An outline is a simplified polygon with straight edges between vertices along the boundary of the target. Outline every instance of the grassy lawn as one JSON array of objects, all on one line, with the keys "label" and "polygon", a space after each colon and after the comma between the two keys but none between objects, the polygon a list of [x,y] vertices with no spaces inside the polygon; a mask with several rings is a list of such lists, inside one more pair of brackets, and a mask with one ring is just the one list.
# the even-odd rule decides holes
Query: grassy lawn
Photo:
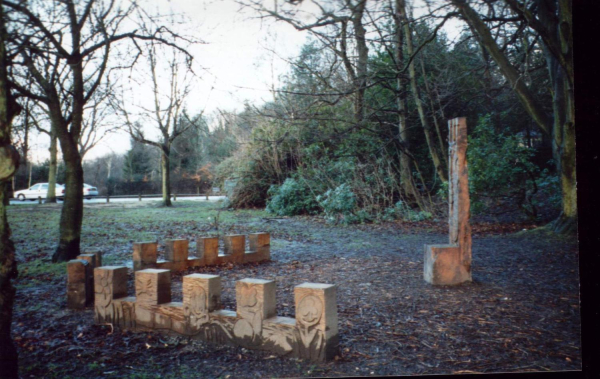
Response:
[{"label": "grassy lawn", "polygon": [[[131,259],[131,243],[143,241],[156,241],[160,243],[169,238],[189,238],[193,246],[196,236],[211,234],[235,232],[236,228],[243,221],[243,230],[253,230],[253,223],[266,216],[264,210],[220,211],[220,202],[176,201],[173,207],[162,207],[159,202],[97,204],[85,205],[81,245],[82,251],[96,249],[104,251],[104,264],[119,264]],[[64,273],[64,265],[47,265],[58,241],[60,213],[62,204],[48,205],[31,204],[9,207],[8,217],[12,230],[12,238],[16,245],[19,268],[23,276],[32,279]]]}]

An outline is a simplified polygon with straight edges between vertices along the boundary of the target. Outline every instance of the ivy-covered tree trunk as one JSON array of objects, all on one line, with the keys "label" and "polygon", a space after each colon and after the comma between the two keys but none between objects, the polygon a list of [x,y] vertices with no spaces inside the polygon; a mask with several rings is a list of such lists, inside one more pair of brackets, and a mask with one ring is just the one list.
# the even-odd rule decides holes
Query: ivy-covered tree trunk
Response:
[{"label": "ivy-covered tree trunk", "polygon": [[171,200],[170,179],[170,156],[169,158],[170,151],[170,147],[163,147],[163,150],[161,152],[161,160],[162,182],[162,188],[163,206],[172,206]]},{"label": "ivy-covered tree trunk", "polygon": [[53,126],[51,129],[51,139],[49,151],[50,155],[49,167],[48,180],[48,190],[46,199],[44,203],[56,203],[56,190],[55,190],[57,179],[57,156],[58,152],[57,143],[58,143],[55,129]]},{"label": "ivy-covered tree trunk", "polygon": [[12,121],[15,115],[19,113],[20,108],[11,95],[7,77],[7,61],[5,48],[6,32],[4,24],[3,8],[0,6],[0,376],[7,378],[18,378],[18,356],[11,337],[11,328],[15,290],[11,281],[17,277],[17,268],[14,245],[10,238],[11,233],[6,214],[5,198],[9,185],[10,179],[15,173],[19,163],[19,156],[16,150],[11,144],[10,138]]}]

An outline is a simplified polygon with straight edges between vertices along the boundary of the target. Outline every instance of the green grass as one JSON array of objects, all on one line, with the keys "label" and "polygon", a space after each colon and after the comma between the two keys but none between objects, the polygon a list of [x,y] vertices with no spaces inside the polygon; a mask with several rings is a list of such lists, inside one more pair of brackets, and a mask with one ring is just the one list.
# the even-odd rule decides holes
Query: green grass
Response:
[{"label": "green grass", "polygon": [[[193,238],[197,235],[206,235],[215,233],[215,224],[219,224],[219,230],[235,230],[241,227],[252,229],[252,224],[268,214],[262,210],[236,210],[232,211],[220,209],[222,203],[189,201],[176,201],[172,207],[161,206],[159,202],[142,202],[97,204],[85,205],[81,239],[82,253],[89,249],[99,249],[104,251],[103,265],[121,264],[131,259],[132,243],[142,241],[163,241],[168,238]],[[12,232],[12,239],[15,244],[20,275],[17,285],[30,286],[45,281],[63,277],[66,270],[65,264],[51,264],[50,259],[57,245],[59,237],[59,226],[62,204],[41,205],[31,204],[8,207],[8,217]]]},{"label": "green grass", "polygon": [[62,263],[52,264],[45,259],[37,259],[19,264],[18,268],[19,272],[19,281],[21,285],[29,287],[38,285],[52,279],[63,277],[66,272],[66,262]]}]

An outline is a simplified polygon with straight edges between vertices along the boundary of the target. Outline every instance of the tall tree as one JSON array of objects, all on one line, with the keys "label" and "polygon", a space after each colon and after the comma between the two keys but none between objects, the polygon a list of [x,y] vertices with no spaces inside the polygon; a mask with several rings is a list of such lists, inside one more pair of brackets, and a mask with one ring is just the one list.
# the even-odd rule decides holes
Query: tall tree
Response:
[{"label": "tall tree", "polygon": [[[357,127],[361,126],[366,116],[365,101],[365,94],[368,87],[368,56],[369,52],[366,35],[367,31],[363,20],[366,10],[367,0],[340,0],[324,4],[316,1],[312,3],[319,8],[320,13],[310,17],[315,22],[305,22],[306,17],[296,17],[297,6],[303,1],[285,1],[280,6],[276,0],[274,9],[267,9],[259,0],[247,0],[244,4],[269,17],[288,23],[300,31],[308,31],[320,40],[341,60],[349,80],[351,88],[339,94],[345,96],[352,95],[354,103],[354,121]],[[291,9],[284,9],[284,5],[291,6]],[[353,48],[356,48],[356,55],[353,54]]]},{"label": "tall tree", "polygon": [[[422,124],[430,154],[434,164],[439,179],[443,182],[448,182],[447,171],[447,162],[446,157],[442,156],[435,133],[425,111],[425,107],[421,99],[421,95],[417,81],[417,75],[415,67],[415,59],[411,59],[408,65],[408,69],[411,87],[411,91],[418,111],[420,120]],[[403,26],[407,53],[412,58],[415,53],[413,45],[412,33],[406,9],[406,4],[404,0],[397,1],[399,16]]]},{"label": "tall tree", "polygon": [[[33,0],[26,3],[2,0],[2,4],[11,11],[10,25],[15,29],[19,29],[19,33],[14,33],[11,42],[12,48],[11,53],[20,58],[13,73],[15,85],[21,95],[35,99],[44,104],[48,111],[60,144],[66,168],[65,186],[66,190],[61,216],[59,244],[52,258],[53,262],[70,260],[80,254],[80,243],[83,212],[83,179],[82,158],[79,147],[83,126],[84,108],[106,77],[110,68],[109,59],[118,41],[133,41],[133,51],[121,51],[117,67],[132,66],[143,48],[134,41],[155,41],[177,48],[176,43],[181,37],[164,26],[158,25],[143,12],[136,12],[140,9],[136,1],[124,6],[119,0],[87,0],[83,1],[67,0],[57,1]],[[19,81],[27,71],[34,77],[35,85],[27,88]],[[144,18],[136,25],[133,21],[135,14]]]},{"label": "tall tree", "polygon": [[[167,63],[167,76],[163,78],[161,74],[164,69],[158,60],[159,56],[163,58],[164,52],[159,51],[159,46],[152,44],[147,51],[147,56],[154,103],[151,107],[140,106],[139,120],[133,120],[124,99],[120,99],[117,105],[124,116],[126,121],[126,127],[132,138],[138,142],[159,148],[161,154],[162,194],[164,206],[171,206],[171,166],[170,161],[173,142],[191,128],[196,127],[196,123],[187,118],[184,109],[186,98],[191,89],[190,74],[189,66],[181,60],[181,55],[174,51]],[[146,123],[139,122],[144,119],[150,121],[159,136],[156,140],[147,136],[147,131],[142,127]],[[164,81],[168,86],[167,90],[162,85]]]},{"label": "tall tree", "polygon": [[486,23],[478,11],[465,0],[451,0],[476,35],[480,44],[486,49],[514,90],[525,109],[544,133],[551,135],[553,139],[553,152],[558,171],[560,175],[562,195],[562,212],[554,224],[554,230],[560,233],[576,232],[577,220],[577,208],[575,158],[575,126],[573,82],[574,84],[572,24],[572,0],[535,0],[531,2],[524,2],[517,0],[502,0],[510,8],[511,14],[499,15],[493,18],[487,18],[492,22],[515,22],[530,28],[540,36],[552,86],[552,116],[548,115],[525,81],[519,71],[509,59],[505,50],[501,48],[492,34],[490,25]]},{"label": "tall tree", "polygon": [[395,0],[394,7],[390,6],[394,11],[393,15],[395,32],[395,52],[394,56],[397,75],[397,93],[396,91],[398,114],[398,133],[401,146],[400,163],[400,176],[402,188],[407,195],[412,195],[422,209],[420,196],[416,188],[412,173],[413,164],[412,160],[413,158],[410,153],[409,136],[410,129],[407,123],[407,106],[406,102],[407,86],[407,80],[404,68],[405,64],[404,53],[404,27],[403,27],[405,7],[403,0]]},{"label": "tall tree", "polygon": [[0,340],[0,372],[3,377],[12,378],[18,378],[18,365],[17,352],[11,338],[11,327],[15,290],[11,281],[17,277],[17,264],[15,258],[15,250],[14,245],[10,238],[11,233],[6,214],[5,196],[9,181],[16,171],[19,163],[19,156],[15,148],[10,143],[12,119],[20,112],[20,107],[16,102],[11,92],[7,74],[8,59],[5,46],[7,35],[5,26],[4,9],[0,5],[0,198]]}]

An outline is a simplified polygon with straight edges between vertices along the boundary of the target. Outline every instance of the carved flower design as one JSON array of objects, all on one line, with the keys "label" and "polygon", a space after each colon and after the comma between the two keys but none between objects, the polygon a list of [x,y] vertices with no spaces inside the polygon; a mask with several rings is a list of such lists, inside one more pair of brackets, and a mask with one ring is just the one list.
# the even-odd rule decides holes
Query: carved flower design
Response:
[{"label": "carved flower design", "polygon": [[316,296],[312,295],[307,295],[300,301],[297,312],[299,316],[298,319],[305,327],[309,327],[317,324],[320,320],[322,316],[323,308],[323,304],[320,298]]},{"label": "carved flower design", "polygon": [[254,287],[243,285],[240,290],[241,292],[241,307],[247,308],[251,308],[255,307],[258,303],[258,296],[257,291]]}]

